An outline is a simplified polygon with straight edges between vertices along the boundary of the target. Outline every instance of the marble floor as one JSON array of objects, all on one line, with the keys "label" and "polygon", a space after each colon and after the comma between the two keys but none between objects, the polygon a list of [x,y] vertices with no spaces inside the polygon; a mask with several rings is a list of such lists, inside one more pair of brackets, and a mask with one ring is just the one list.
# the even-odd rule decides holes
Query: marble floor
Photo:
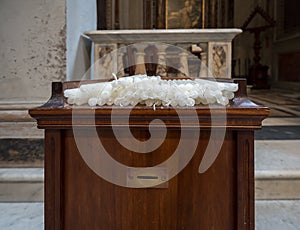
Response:
[{"label": "marble floor", "polygon": [[258,230],[300,230],[300,200],[271,200],[265,201],[261,201],[256,201],[256,225],[255,229]]},{"label": "marble floor", "polygon": [[0,229],[7,230],[28,230],[26,229],[35,230],[40,230],[44,229],[44,218],[43,220],[44,210],[43,212],[44,204],[42,203],[0,203]]},{"label": "marble floor", "polygon": [[[300,222],[300,201],[290,200],[286,200],[284,201],[256,201],[256,230],[299,230]],[[44,229],[43,222],[44,224],[43,213],[43,203],[0,203],[0,229],[11,230],[40,230]]]},{"label": "marble floor", "polygon": [[251,100],[258,104],[261,104],[266,106],[270,108],[271,110],[270,117],[300,117],[300,92],[296,91],[289,91],[285,89],[281,89],[275,88],[276,89],[264,90],[253,90],[249,89],[248,91],[248,95]]}]

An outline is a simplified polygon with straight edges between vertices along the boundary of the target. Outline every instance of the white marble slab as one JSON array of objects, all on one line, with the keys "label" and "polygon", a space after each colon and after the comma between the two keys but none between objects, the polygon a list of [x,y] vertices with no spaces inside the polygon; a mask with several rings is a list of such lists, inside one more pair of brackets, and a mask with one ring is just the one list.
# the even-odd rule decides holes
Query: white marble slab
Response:
[{"label": "white marble slab", "polygon": [[263,126],[300,126],[300,117],[282,117],[278,118],[270,117],[272,118],[268,118],[264,120],[263,121]]},{"label": "white marble slab", "polygon": [[0,181],[1,183],[8,182],[24,182],[28,181],[29,182],[43,182],[44,180],[44,169],[42,168],[0,168]]},{"label": "white marble slab", "polygon": [[299,230],[300,222],[300,200],[289,200],[287,201],[256,201],[256,209],[255,207],[256,215],[255,214],[256,222],[255,230]]},{"label": "white marble slab", "polygon": [[299,152],[300,146],[300,140],[260,140],[255,142],[255,170],[265,170],[263,171],[269,170],[273,171],[290,170],[300,170],[300,156]]},{"label": "white marble slab", "polygon": [[44,203],[0,203],[0,229],[7,230],[28,230],[26,229],[35,230],[40,230],[44,229]]},{"label": "white marble slab", "polygon": [[217,41],[226,42],[231,42],[234,37],[243,31],[240,29],[157,29],[153,30],[106,30],[88,31],[83,34],[94,42],[101,43],[124,43],[147,42],[158,42],[175,43],[194,42],[192,43],[207,42]]}]

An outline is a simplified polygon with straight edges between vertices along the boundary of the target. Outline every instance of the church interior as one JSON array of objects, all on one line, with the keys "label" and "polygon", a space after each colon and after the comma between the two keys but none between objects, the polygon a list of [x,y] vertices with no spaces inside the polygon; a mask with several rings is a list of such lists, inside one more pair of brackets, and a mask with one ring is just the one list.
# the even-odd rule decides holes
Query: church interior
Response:
[{"label": "church interior", "polygon": [[[28,114],[28,110],[45,104],[51,96],[51,82],[57,82],[105,79],[111,79],[113,73],[120,77],[137,74],[158,75],[169,78],[186,77],[207,78],[210,74],[214,77],[222,79],[245,79],[248,98],[255,103],[270,108],[270,116],[263,121],[261,130],[255,131],[255,230],[281,229],[290,230],[300,228],[300,156],[298,150],[300,146],[300,67],[300,33],[299,0],[98,0],[54,0],[50,1],[32,0],[0,0],[0,7],[0,187],[0,229],[44,229],[44,131],[38,128],[35,120]],[[125,47],[143,40],[143,33],[152,39],[148,45],[129,47],[122,53]],[[162,52],[155,43],[172,44]],[[163,59],[170,55],[164,68],[157,60]],[[117,48],[119,52],[116,57],[107,55]],[[195,39],[194,29],[202,29]],[[112,71],[116,63],[122,67]],[[214,31],[216,37],[209,35],[210,31]],[[146,60],[150,62],[144,65],[139,63]],[[167,32],[178,30],[174,35]],[[213,59],[218,55],[219,60]]]}]

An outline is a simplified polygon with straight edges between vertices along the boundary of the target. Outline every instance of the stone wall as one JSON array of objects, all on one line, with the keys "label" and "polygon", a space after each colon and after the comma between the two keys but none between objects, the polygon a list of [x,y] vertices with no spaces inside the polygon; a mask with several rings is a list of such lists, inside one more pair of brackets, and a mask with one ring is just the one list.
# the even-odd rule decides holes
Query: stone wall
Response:
[{"label": "stone wall", "polygon": [[0,63],[0,90],[1,94],[0,99],[1,104],[5,103],[42,102],[49,98],[50,92],[50,82],[64,80],[66,67],[65,42],[66,31],[65,8],[65,4],[64,0],[41,1],[42,0],[1,0],[0,7],[0,44],[1,48]]},{"label": "stone wall", "polygon": [[[37,129],[35,121],[28,116],[28,109],[43,104],[50,97],[52,81],[64,81],[66,73],[66,13],[65,0],[53,0],[49,1],[35,0],[1,0],[0,5],[0,113],[0,166],[10,166],[10,164],[24,166],[37,166],[42,165],[43,151],[43,131]],[[25,163],[29,161],[29,165]]]},{"label": "stone wall", "polygon": [[[96,29],[96,1],[92,0],[83,1],[78,0],[0,0],[0,7],[0,120],[0,166],[4,166],[1,162],[6,161],[27,166],[41,164],[43,144],[43,131],[37,129],[36,123],[28,114],[28,109],[44,104],[49,99],[51,92],[51,82],[80,79],[90,65],[90,53],[91,43],[82,38],[82,32],[89,30]],[[30,149],[29,153],[23,149]]]}]

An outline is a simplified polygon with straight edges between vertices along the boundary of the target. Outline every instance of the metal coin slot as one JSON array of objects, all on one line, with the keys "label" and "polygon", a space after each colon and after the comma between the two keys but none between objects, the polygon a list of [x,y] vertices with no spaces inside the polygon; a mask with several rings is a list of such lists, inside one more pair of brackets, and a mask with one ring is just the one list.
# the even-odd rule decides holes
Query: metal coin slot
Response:
[{"label": "metal coin slot", "polygon": [[140,188],[152,188],[150,187],[157,188],[167,188],[168,186],[168,172],[167,168],[159,167],[152,167],[154,168],[149,168],[142,170],[142,171],[137,168],[128,168],[127,175],[127,184],[129,187]]},{"label": "metal coin slot", "polygon": [[157,176],[137,176],[138,179],[145,179],[156,180],[160,178]]}]

